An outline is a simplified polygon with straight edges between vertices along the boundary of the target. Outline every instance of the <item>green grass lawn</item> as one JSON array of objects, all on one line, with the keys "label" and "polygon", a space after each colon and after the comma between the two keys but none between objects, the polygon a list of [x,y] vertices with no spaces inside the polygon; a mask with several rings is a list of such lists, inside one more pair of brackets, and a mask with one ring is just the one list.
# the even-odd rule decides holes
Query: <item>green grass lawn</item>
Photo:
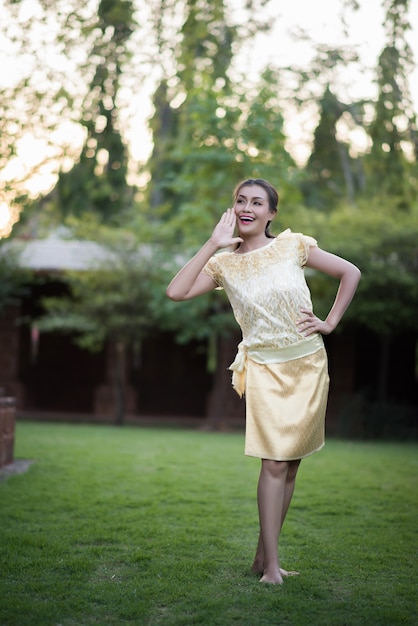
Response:
[{"label": "green grass lawn", "polygon": [[388,626],[417,623],[416,585],[417,579],[417,492],[418,444],[364,443],[329,440],[324,450],[303,461],[282,541],[282,566],[301,571],[301,576],[287,579],[282,586],[263,585],[250,571],[258,530],[255,493],[260,461],[243,456],[243,433],[213,433],[172,429],[17,423],[15,458],[34,460],[28,471],[0,482],[0,626],[176,625],[261,626]]}]

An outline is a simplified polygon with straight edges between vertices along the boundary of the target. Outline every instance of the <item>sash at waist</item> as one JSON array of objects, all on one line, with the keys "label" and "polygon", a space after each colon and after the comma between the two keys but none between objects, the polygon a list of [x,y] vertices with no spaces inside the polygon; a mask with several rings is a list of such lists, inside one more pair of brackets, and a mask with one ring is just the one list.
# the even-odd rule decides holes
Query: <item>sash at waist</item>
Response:
[{"label": "sash at waist", "polygon": [[317,334],[312,337],[298,343],[280,348],[273,348],[269,347],[254,349],[248,349],[242,341],[238,346],[238,351],[234,361],[228,368],[233,372],[232,379],[232,386],[241,398],[245,391],[245,377],[247,365],[247,358],[261,364],[272,363],[280,363],[304,357],[314,353],[323,347],[323,340],[321,334]]}]

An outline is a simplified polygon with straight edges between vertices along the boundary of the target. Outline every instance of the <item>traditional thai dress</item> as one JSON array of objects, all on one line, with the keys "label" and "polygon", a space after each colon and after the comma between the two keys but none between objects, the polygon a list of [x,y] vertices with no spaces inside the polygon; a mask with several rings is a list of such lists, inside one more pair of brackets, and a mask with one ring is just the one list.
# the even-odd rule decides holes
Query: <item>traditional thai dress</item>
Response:
[{"label": "traditional thai dress", "polygon": [[245,396],[246,414],[245,454],[265,459],[282,460],[296,460],[312,454],[323,447],[325,438],[325,417],[329,383],[327,357],[320,332],[305,338],[296,322],[302,317],[301,309],[312,310],[311,295],[305,279],[304,270],[310,247],[318,244],[313,238],[292,232],[288,229],[260,248],[246,253],[226,251],[214,255],[203,269],[228,296],[235,317],[242,331],[242,338],[236,358],[230,368],[233,372],[232,385],[240,396]]}]

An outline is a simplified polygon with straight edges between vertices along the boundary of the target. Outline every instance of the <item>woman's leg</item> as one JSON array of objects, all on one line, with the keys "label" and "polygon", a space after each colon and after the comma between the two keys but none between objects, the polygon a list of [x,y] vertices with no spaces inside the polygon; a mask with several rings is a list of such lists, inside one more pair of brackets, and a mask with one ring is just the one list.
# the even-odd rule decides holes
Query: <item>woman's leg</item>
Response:
[{"label": "woman's leg", "polygon": [[284,499],[281,523],[281,527],[283,526],[293,495],[295,486],[297,471],[298,471],[301,460],[297,460],[288,462],[289,465],[286,480]]},{"label": "woman's leg", "polygon": [[262,582],[269,582],[282,583],[282,577],[296,572],[288,572],[280,568],[278,558],[278,543],[280,531],[287,514],[294,490],[296,476],[300,460],[286,462],[263,460],[258,487],[258,501],[260,524],[260,534],[255,558],[251,571],[263,573]]},{"label": "woman's leg", "polygon": [[284,461],[263,460],[257,490],[261,540],[263,545],[264,555],[264,562],[262,582],[279,583],[283,582],[279,567],[278,556],[278,542],[284,505],[284,498],[286,481],[288,469],[288,463]]}]

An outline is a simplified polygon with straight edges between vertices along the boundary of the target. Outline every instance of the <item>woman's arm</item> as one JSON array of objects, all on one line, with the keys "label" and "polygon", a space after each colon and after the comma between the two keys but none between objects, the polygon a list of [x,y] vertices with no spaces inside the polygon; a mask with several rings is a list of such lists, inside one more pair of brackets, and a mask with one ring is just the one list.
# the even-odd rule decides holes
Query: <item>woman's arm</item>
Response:
[{"label": "woman's arm", "polygon": [[311,247],[306,265],[313,269],[321,271],[338,279],[340,282],[334,303],[325,321],[320,320],[311,312],[304,309],[301,311],[305,316],[298,321],[298,326],[305,336],[308,336],[315,332],[319,332],[326,335],[331,333],[336,327],[340,321],[348,307],[354,295],[361,276],[361,272],[356,266],[342,258],[322,250],[316,247]]},{"label": "woman's arm", "polygon": [[236,221],[235,213],[232,209],[228,209],[222,216],[215,228],[210,238],[197,253],[176,275],[167,287],[166,294],[169,298],[175,301],[183,301],[203,294],[216,288],[216,283],[207,275],[201,272],[203,268],[214,253],[221,249],[232,245],[242,241],[240,237],[233,237]]}]

